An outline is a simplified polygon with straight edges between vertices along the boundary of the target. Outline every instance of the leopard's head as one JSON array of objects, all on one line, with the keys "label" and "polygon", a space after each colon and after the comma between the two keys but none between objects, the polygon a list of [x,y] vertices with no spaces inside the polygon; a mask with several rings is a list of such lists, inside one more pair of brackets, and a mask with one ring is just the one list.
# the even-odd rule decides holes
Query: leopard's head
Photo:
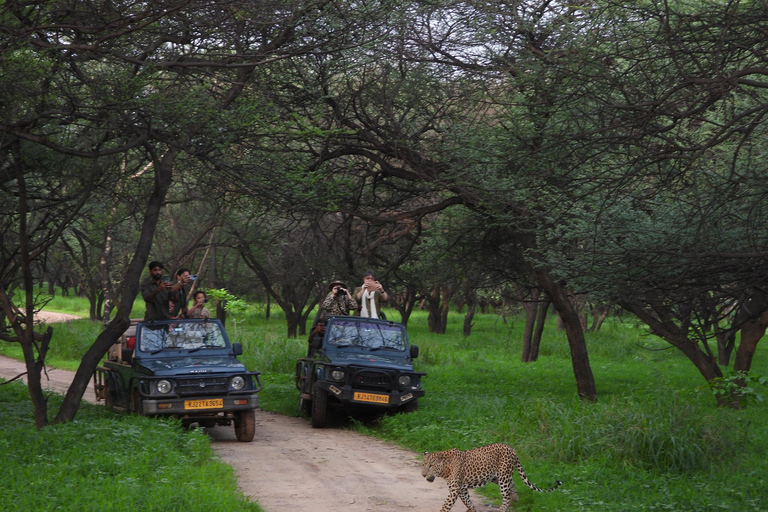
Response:
[{"label": "leopard's head", "polygon": [[453,458],[453,450],[448,451],[434,452],[435,453],[424,452],[424,461],[422,467],[422,474],[428,482],[433,482],[436,477],[447,477],[450,473],[450,462]]}]

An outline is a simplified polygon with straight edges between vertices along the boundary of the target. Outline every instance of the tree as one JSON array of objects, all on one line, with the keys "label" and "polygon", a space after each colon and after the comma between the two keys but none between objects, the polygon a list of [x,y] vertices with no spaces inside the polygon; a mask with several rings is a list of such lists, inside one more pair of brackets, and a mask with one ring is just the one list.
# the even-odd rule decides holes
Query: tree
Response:
[{"label": "tree", "polygon": [[[768,254],[763,226],[766,218],[764,184],[766,156],[760,141],[765,132],[764,116],[768,107],[764,66],[754,50],[764,45],[759,33],[766,16],[762,7],[752,3],[722,4],[706,2],[701,5],[672,5],[662,12],[640,9],[626,13],[628,23],[612,25],[611,38],[626,42],[625,52],[596,55],[596,61],[609,63],[603,90],[597,90],[593,100],[606,106],[605,113],[593,117],[596,126],[601,126],[614,160],[625,166],[603,169],[603,189],[592,192],[591,210],[586,208],[553,236],[551,260],[585,290],[597,291],[637,315],[656,333],[684,353],[710,383],[724,375],[717,361],[728,365],[724,347],[713,350],[710,342],[719,337],[720,346],[741,330],[742,334],[734,370],[747,370],[756,344],[765,331],[764,258]],[[731,404],[727,396],[720,404]]]},{"label": "tree", "polygon": [[[92,190],[121,157],[147,165],[146,207],[135,250],[128,267],[117,314],[86,353],[55,421],[71,420],[93,372],[101,357],[127,326],[131,306],[138,291],[138,280],[149,255],[161,208],[183,154],[209,163],[207,168],[224,169],[217,155],[251,126],[240,123],[238,115],[253,105],[238,101],[257,75],[256,69],[273,61],[314,50],[320,41],[339,26],[331,23],[326,32],[311,29],[318,10],[332,16],[334,5],[312,2],[269,5],[203,1],[168,0],[141,4],[43,2],[3,4],[0,20],[5,40],[2,76],[5,80],[2,122],[4,164],[6,189],[15,196],[18,251],[4,256],[2,304],[6,317],[24,348],[38,427],[48,422],[38,377],[46,354],[44,343],[35,359],[32,315],[21,316],[5,294],[6,284],[22,275],[27,294],[26,309],[33,312],[31,264],[43,256],[87,201]],[[79,162],[68,169],[88,169],[91,162],[95,176],[80,175],[86,190],[75,195],[70,184],[59,189],[72,197],[65,214],[51,223],[30,222],[34,198],[27,195],[31,185],[52,190],[35,159],[63,157]],[[67,166],[50,166],[57,169],[54,180],[64,177]],[[243,118],[255,122],[259,116],[252,114]]]},{"label": "tree", "polygon": [[[553,146],[544,163],[553,162],[552,168],[517,169],[520,160],[543,147],[536,140],[542,130],[523,141],[515,154],[501,155],[498,148],[510,149],[509,139],[502,145],[504,127],[493,108],[486,84],[497,84],[508,64],[495,64],[493,55],[483,54],[474,62],[474,49],[483,48],[477,38],[499,33],[496,13],[483,13],[479,7],[464,6],[473,13],[466,18],[459,5],[435,5],[416,10],[415,20],[392,23],[399,29],[381,52],[389,56],[384,60],[368,61],[363,54],[344,75],[335,75],[318,85],[318,95],[326,104],[337,132],[331,139],[335,146],[325,152],[315,171],[317,175],[355,177],[358,185],[370,179],[375,185],[376,196],[393,200],[388,210],[378,201],[350,204],[347,213],[392,223],[402,219],[416,219],[460,204],[487,217],[487,225],[503,231],[506,239],[513,242],[521,259],[527,259],[536,284],[546,291],[566,323],[579,395],[592,400],[596,397],[584,336],[576,313],[561,283],[552,277],[535,234],[557,220],[557,212],[549,212],[547,172],[555,179],[558,163],[568,162],[563,172],[571,170],[575,164],[561,145]],[[528,83],[513,86],[524,91],[541,79],[539,110],[556,107],[547,97],[549,80],[559,80],[557,62],[551,66],[554,74],[539,73]],[[515,45],[533,34],[533,29],[518,24],[511,12],[507,21],[515,26]],[[534,21],[546,26],[551,19],[523,12]],[[535,51],[528,61],[540,68],[543,60]],[[539,53],[548,43],[543,40],[534,46]],[[571,12],[564,7],[561,21],[569,18]],[[569,98],[561,95],[556,101],[566,104]],[[472,29],[463,26],[467,19]],[[520,80],[529,80],[520,72]]]},{"label": "tree", "polygon": [[[305,335],[307,318],[326,291],[325,286],[332,277],[342,254],[338,250],[337,238],[326,236],[335,231],[330,226],[336,223],[331,219],[322,219],[318,222],[281,222],[277,217],[269,217],[270,222],[265,226],[258,223],[251,227],[241,221],[233,232],[239,252],[244,262],[255,274],[269,295],[285,312],[288,336]],[[336,232],[342,227],[337,225]]]}]

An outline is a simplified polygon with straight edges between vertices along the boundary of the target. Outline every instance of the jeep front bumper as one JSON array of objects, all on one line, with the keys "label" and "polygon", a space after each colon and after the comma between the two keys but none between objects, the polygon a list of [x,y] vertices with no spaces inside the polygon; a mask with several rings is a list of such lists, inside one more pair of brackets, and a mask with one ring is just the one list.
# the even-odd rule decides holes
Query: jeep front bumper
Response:
[{"label": "jeep front bumper", "polygon": [[143,398],[142,403],[142,414],[147,415],[188,415],[193,416],[197,415],[254,409],[258,408],[258,395],[253,394],[249,395],[235,395],[220,397],[194,397],[159,399],[155,398]]},{"label": "jeep front bumper", "polygon": [[425,395],[424,391],[420,389],[413,389],[389,391],[383,390],[354,389],[349,385],[340,385],[339,383],[327,382],[321,382],[321,386],[328,391],[329,395],[333,396],[343,403],[360,405],[377,406],[391,408],[396,408]]}]

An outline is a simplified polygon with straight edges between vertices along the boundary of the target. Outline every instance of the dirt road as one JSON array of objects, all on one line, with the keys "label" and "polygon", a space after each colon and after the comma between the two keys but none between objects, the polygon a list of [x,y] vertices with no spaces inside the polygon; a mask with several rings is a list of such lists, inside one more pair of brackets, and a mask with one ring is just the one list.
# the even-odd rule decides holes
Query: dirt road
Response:
[{"label": "dirt road", "polygon": [[[398,512],[402,511],[437,512],[448,494],[446,483],[441,478],[430,484],[420,475],[420,465],[414,453],[369,437],[337,428],[312,429],[306,419],[287,417],[257,410],[256,419],[256,437],[249,443],[236,442],[232,427],[218,427],[208,430],[213,446],[223,461],[235,469],[242,492],[258,502],[266,512],[281,512],[289,510],[311,510],[315,512]],[[48,369],[48,381],[44,379],[44,387],[61,393],[65,392],[74,374],[63,370]],[[12,378],[24,371],[24,364],[0,355],[0,378]],[[473,500],[479,512],[488,512],[495,509],[483,505],[480,497],[473,493]],[[94,401],[94,395],[89,389],[84,399]],[[463,504],[457,502],[453,510],[464,510]]]}]

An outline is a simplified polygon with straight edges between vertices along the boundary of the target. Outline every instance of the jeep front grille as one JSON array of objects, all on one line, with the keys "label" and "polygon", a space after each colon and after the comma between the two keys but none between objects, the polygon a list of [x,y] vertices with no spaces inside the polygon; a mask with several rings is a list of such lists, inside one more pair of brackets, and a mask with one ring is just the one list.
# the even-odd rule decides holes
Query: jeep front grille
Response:
[{"label": "jeep front grille", "polygon": [[392,388],[393,378],[389,373],[381,371],[365,370],[361,370],[354,373],[352,377],[352,388],[362,388],[373,387],[390,389]]},{"label": "jeep front grille", "polygon": [[200,377],[202,378],[182,379],[178,380],[179,393],[182,395],[196,395],[212,393],[228,392],[228,379],[225,377]]}]

